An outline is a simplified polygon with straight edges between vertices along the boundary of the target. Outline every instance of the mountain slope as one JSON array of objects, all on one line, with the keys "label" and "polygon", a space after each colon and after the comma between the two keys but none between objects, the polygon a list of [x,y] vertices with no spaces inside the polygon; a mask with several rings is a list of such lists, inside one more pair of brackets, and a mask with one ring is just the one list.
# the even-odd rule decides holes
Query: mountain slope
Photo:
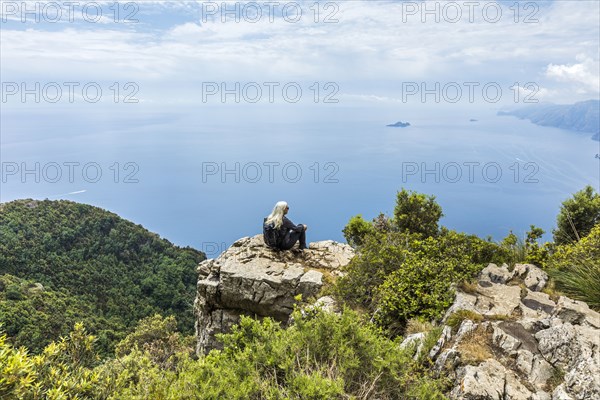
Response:
[{"label": "mountain slope", "polygon": [[536,125],[549,126],[579,132],[590,133],[594,134],[593,139],[600,140],[599,136],[600,132],[600,100],[589,100],[569,105],[543,104],[534,105],[511,111],[500,111],[498,115],[503,116],[507,115],[529,120]]},{"label": "mountain slope", "polygon": [[[206,258],[204,254],[191,248],[180,248],[137,225],[109,212],[93,206],[66,201],[51,201],[20,200],[0,205],[0,275],[7,274],[30,282],[26,284],[19,283],[25,295],[21,301],[31,300],[26,288],[33,282],[40,282],[48,293],[73,303],[61,312],[51,313],[54,324],[62,328],[50,330],[44,339],[29,343],[25,336],[22,344],[39,351],[40,346],[56,339],[56,335],[68,332],[73,326],[64,326],[70,319],[66,314],[88,314],[86,319],[93,333],[98,334],[100,347],[107,352],[142,318],[155,313],[175,315],[180,323],[181,330],[190,334],[193,330],[193,303],[196,281],[196,265]],[[16,319],[15,314],[9,312],[5,297],[0,318],[9,337],[31,328],[32,318]],[[101,331],[94,331],[95,326],[102,327]],[[63,320],[65,324],[57,323],[56,318]]]}]

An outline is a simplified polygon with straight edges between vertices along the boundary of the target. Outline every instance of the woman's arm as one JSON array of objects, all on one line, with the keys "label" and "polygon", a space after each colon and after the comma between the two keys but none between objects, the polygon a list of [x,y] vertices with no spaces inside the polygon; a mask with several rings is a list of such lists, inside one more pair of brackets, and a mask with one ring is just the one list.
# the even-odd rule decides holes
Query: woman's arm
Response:
[{"label": "woman's arm", "polygon": [[302,224],[296,225],[291,222],[288,218],[284,216],[283,219],[282,227],[286,229],[287,230],[292,230],[296,232],[301,232],[304,230],[304,226]]}]

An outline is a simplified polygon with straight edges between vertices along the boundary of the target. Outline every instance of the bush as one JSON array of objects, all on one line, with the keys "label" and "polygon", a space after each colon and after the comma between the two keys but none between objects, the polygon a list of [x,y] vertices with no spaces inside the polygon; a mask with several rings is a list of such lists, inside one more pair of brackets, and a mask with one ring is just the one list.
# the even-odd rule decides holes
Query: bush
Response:
[{"label": "bush", "polygon": [[[392,333],[397,329],[402,330],[407,320],[414,317],[422,317],[428,319],[437,319],[452,304],[454,297],[453,284],[463,279],[470,279],[475,276],[481,267],[471,263],[470,257],[466,253],[461,256],[437,256],[433,255],[423,256],[421,252],[411,252],[407,257],[401,267],[388,276],[383,284],[378,288],[377,299],[379,312],[374,316],[380,325],[392,329]],[[438,245],[434,239],[422,244],[422,252],[426,254]]]},{"label": "bush", "polygon": [[420,234],[393,232],[386,234],[379,233],[369,236],[360,250],[346,268],[346,276],[337,280],[335,291],[350,305],[360,308],[374,315],[376,321],[392,335],[400,334],[407,320],[413,317],[434,318],[450,305],[454,295],[451,284],[461,281],[473,279],[485,265],[503,254],[499,246],[473,236],[442,229],[437,237],[429,237],[424,240]]},{"label": "bush", "polygon": [[225,348],[195,360],[186,352],[178,353],[173,369],[162,369],[148,351],[141,350],[138,343],[147,343],[144,326],[168,327],[170,320],[156,317],[143,321],[132,338],[120,344],[133,343],[133,349],[122,356],[97,365],[98,359],[93,350],[94,338],[88,335],[80,324],[67,338],[50,345],[40,355],[31,357],[25,350],[17,350],[0,337],[0,397],[20,399],[65,399],[74,398],[124,400],[169,399],[292,399],[339,400],[352,398],[361,399],[445,399],[443,392],[449,388],[447,379],[434,378],[406,351],[399,349],[398,343],[385,338],[375,326],[346,308],[340,316],[313,309],[303,313],[297,310],[293,315],[293,322],[286,330],[270,318],[259,321],[244,316],[229,334],[219,335]]},{"label": "bush", "polygon": [[443,216],[442,209],[435,201],[435,196],[430,196],[407,190],[403,188],[397,195],[396,204],[394,212],[393,224],[396,230],[402,232],[407,231],[413,233],[420,233],[426,237],[431,236],[436,236],[438,232],[438,225],[439,219]]},{"label": "bush", "polygon": [[372,224],[364,220],[360,214],[356,216],[352,217],[346,226],[342,231],[346,240],[351,246],[355,247],[362,246],[366,237],[374,232],[374,229]]},{"label": "bush", "polygon": [[593,187],[588,185],[582,190],[574,194],[572,198],[568,199],[563,202],[559,213],[557,217],[557,229],[553,231],[555,243],[560,245],[573,243],[588,235],[593,227],[600,222],[600,195],[595,191]]},{"label": "bush", "polygon": [[184,338],[177,330],[177,322],[174,316],[170,316],[164,318],[157,313],[156,315],[140,320],[135,330],[117,345],[115,352],[116,357],[122,357],[137,349],[142,350],[150,357],[153,362],[162,368],[173,369],[177,361],[176,357],[182,353],[192,354],[194,338],[190,337]]}]

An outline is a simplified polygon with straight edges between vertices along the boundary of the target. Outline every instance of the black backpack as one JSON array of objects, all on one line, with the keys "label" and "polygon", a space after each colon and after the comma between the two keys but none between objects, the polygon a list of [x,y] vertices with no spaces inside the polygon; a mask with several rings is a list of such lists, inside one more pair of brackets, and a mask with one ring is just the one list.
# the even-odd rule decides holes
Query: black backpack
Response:
[{"label": "black backpack", "polygon": [[274,222],[267,224],[265,219],[265,221],[263,224],[263,234],[264,240],[266,245],[270,247],[277,247],[280,241],[280,230],[275,228]]}]

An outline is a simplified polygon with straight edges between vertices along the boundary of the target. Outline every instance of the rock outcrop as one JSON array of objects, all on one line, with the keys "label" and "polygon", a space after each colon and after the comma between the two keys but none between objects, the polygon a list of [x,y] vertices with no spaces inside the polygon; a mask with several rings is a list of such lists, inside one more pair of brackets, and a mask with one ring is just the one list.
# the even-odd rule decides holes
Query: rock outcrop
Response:
[{"label": "rock outcrop", "polygon": [[592,310],[584,303],[562,296],[556,299],[541,291],[549,278],[542,270],[530,264],[517,264],[511,272],[506,265],[500,267],[491,264],[481,272],[476,288],[467,293],[459,290],[454,303],[446,314],[443,321],[454,325],[454,330],[446,325],[440,338],[429,354],[433,360],[438,373],[449,374],[455,384],[449,396],[454,399],[565,400],[600,399],[600,314]]},{"label": "rock outcrop", "polygon": [[[275,251],[266,246],[261,235],[239,239],[217,258],[203,261],[198,268],[199,278],[197,288],[197,294],[194,306],[196,315],[197,353],[205,353],[220,346],[214,335],[226,332],[245,315],[260,317],[270,317],[286,323],[300,294],[304,300],[317,297],[329,275],[340,275],[340,268],[348,264],[355,253],[350,246],[332,241],[324,241],[311,243],[308,249],[302,252],[296,249],[288,251]],[[326,306],[332,305],[330,299],[322,299]]]}]

